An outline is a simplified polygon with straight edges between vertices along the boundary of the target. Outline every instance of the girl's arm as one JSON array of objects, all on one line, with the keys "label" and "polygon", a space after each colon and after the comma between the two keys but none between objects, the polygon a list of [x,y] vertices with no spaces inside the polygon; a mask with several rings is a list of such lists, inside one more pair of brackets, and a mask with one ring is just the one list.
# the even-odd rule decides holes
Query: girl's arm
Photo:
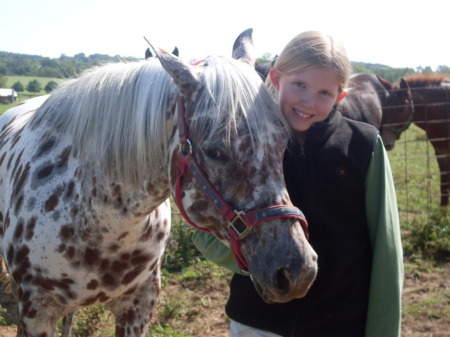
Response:
[{"label": "girl's arm", "polygon": [[403,281],[403,254],[395,189],[388,157],[380,137],[377,138],[373,156],[366,179],[366,205],[368,221],[369,233],[373,251],[373,256],[368,313],[365,337],[393,336],[400,336],[401,324],[401,301]]},{"label": "girl's arm", "polygon": [[194,244],[199,251],[209,260],[236,273],[241,273],[233,254],[230,248],[229,248],[223,243],[211,234],[200,230],[195,230],[192,239]]}]

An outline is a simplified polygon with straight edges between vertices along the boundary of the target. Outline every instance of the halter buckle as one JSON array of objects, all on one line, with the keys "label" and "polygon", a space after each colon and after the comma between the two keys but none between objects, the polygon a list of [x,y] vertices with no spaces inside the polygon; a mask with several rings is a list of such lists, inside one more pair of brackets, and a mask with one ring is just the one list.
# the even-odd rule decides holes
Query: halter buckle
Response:
[{"label": "halter buckle", "polygon": [[228,226],[229,230],[230,228],[234,230],[234,231],[237,235],[239,240],[241,240],[245,238],[250,232],[252,228],[252,227],[246,225],[246,223],[243,217],[246,213],[242,211],[235,211],[235,217],[230,221],[228,221]]}]

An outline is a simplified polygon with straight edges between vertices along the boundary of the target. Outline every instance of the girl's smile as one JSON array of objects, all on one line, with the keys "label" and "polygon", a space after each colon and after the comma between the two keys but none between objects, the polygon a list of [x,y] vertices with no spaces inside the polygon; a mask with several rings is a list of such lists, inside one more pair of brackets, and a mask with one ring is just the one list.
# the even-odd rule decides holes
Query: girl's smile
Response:
[{"label": "girl's smile", "polygon": [[328,116],[333,107],[344,95],[340,95],[339,84],[339,80],[335,72],[329,69],[321,68],[316,68],[305,71],[289,74],[282,74],[273,68],[269,75],[274,86],[278,91],[280,108],[292,129],[298,133],[304,134],[310,128],[312,124],[325,120]]}]

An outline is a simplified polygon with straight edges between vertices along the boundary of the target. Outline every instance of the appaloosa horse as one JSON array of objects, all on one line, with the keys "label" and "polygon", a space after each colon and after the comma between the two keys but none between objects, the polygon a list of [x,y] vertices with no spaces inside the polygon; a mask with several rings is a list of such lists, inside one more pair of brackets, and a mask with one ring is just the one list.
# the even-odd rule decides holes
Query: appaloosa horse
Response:
[{"label": "appaloosa horse", "polygon": [[[339,104],[339,109],[342,114],[351,119],[367,123],[372,125],[379,129],[381,124],[383,105],[388,96],[392,86],[390,82],[377,75],[369,73],[356,73],[351,75],[349,82],[348,95]],[[244,54],[249,56],[254,51],[252,33],[254,29],[251,28],[242,32],[236,39],[233,45],[232,57],[236,59],[242,58]],[[264,82],[265,81],[275,60],[268,62],[252,62],[252,64]],[[251,56],[250,61],[256,58]]]},{"label": "appaloosa horse", "polygon": [[1,118],[0,151],[0,250],[18,287],[20,324],[19,335],[31,337],[55,337],[57,319],[81,308],[100,303],[106,303],[116,318],[116,336],[143,337],[147,331],[160,288],[160,263],[170,227],[170,209],[168,198],[172,192],[178,207],[188,222],[201,229],[210,232],[231,247],[241,268],[251,274],[256,288],[267,302],[285,302],[305,295],[317,273],[317,256],[307,241],[307,225],[302,213],[291,204],[284,182],[281,157],[288,140],[288,132],[275,102],[253,69],[242,62],[225,58],[211,57],[196,65],[185,64],[175,56],[159,51],[158,57],[141,62],[103,66],[61,86],[48,97],[30,100],[14,108]]},{"label": "appaloosa horse", "polygon": [[444,206],[448,205],[448,192],[450,185],[450,79],[443,75],[410,75],[394,85],[389,97],[385,103],[383,115],[381,133],[384,144],[387,150],[393,149],[395,142],[406,129],[413,123],[425,131],[428,139],[434,148],[440,171],[440,184],[441,196],[440,205]]}]

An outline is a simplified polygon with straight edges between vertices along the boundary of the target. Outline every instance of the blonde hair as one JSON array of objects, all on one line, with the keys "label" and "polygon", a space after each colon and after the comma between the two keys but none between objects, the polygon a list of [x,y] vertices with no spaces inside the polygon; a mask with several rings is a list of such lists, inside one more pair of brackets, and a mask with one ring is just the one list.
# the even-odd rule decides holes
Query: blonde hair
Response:
[{"label": "blonde hair", "polygon": [[[326,34],[316,31],[308,31],[297,35],[286,45],[280,55],[276,60],[273,68],[282,74],[290,74],[305,71],[316,68],[325,68],[333,70],[339,78],[339,92],[344,91],[347,87],[351,70],[351,64],[349,60],[345,49],[342,44]],[[271,77],[267,77],[266,83],[269,88],[274,91],[270,78]]]}]

